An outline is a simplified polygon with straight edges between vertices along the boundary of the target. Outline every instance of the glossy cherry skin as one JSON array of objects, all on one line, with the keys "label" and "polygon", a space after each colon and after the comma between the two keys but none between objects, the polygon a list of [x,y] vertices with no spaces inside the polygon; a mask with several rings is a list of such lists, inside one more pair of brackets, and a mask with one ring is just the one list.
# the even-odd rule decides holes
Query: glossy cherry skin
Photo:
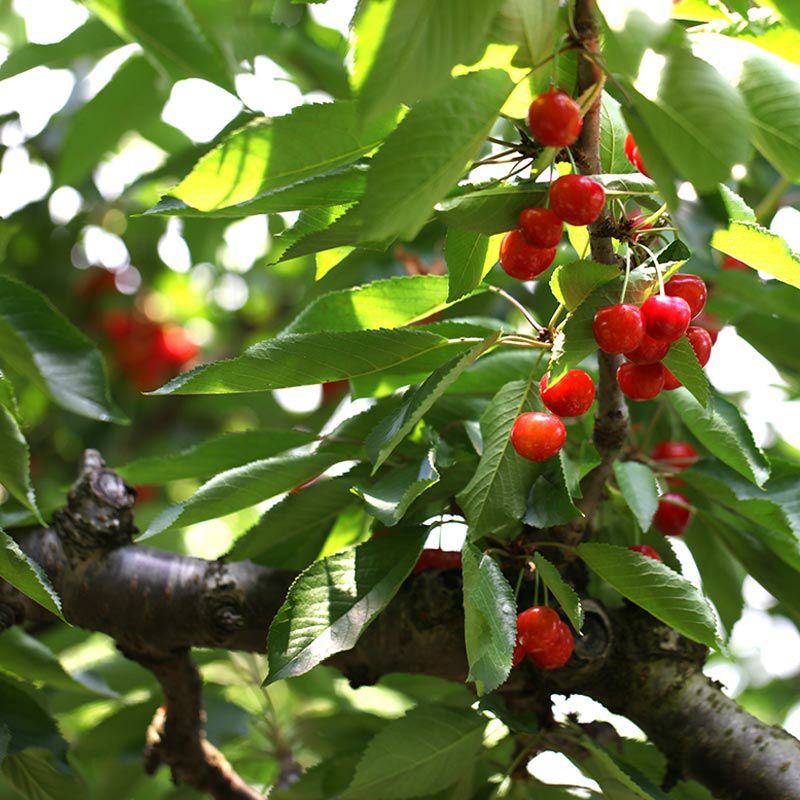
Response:
[{"label": "glossy cherry skin", "polygon": [[578,138],[583,124],[580,109],[576,102],[563,91],[552,90],[538,95],[530,105],[528,113],[528,125],[533,135],[539,143],[549,147],[563,147],[571,144]]},{"label": "glossy cherry skin", "polygon": [[629,132],[626,137],[624,145],[624,151],[629,162],[640,172],[648,177],[650,176],[645,167],[638,148],[632,134]]},{"label": "glossy cherry skin", "polygon": [[559,620],[558,631],[558,638],[552,646],[546,649],[530,653],[531,660],[541,669],[550,670],[559,668],[565,665],[569,660],[573,652],[574,646],[574,638],[568,626],[563,621]]},{"label": "glossy cherry skin", "polygon": [[711,337],[712,345],[715,344],[720,331],[723,326],[717,317],[704,311],[695,321],[696,325],[705,329]]},{"label": "glossy cherry skin", "polygon": [[527,652],[524,646],[518,643],[514,647],[512,654],[512,667],[517,667],[521,663],[525,656]]},{"label": "glossy cherry skin", "polygon": [[746,263],[731,256],[725,256],[721,264],[721,269],[747,271],[751,268]]},{"label": "glossy cherry skin", "polygon": [[646,217],[641,211],[636,210],[629,213],[626,220],[630,238],[634,241],[638,240],[640,236],[647,235],[647,231],[652,230],[653,226],[651,223],[645,222]]},{"label": "glossy cherry skin", "polygon": [[664,387],[664,371],[661,364],[643,365],[624,363],[617,370],[616,377],[618,385],[625,396],[632,400],[638,401],[649,400],[657,396]]},{"label": "glossy cherry skin", "polygon": [[561,620],[557,613],[551,608],[547,606],[533,606],[520,613],[517,618],[517,643],[523,646],[527,652],[533,652],[549,648],[559,639],[559,627]]},{"label": "glossy cherry skin", "polygon": [[644,321],[640,310],[637,306],[630,304],[619,304],[600,308],[594,315],[592,326],[595,340],[602,351],[612,354],[618,354],[633,351],[641,345],[644,335]]},{"label": "glossy cherry skin", "polygon": [[664,391],[671,391],[681,387],[683,384],[674,375],[670,370],[662,365],[664,380]]},{"label": "glossy cherry skin", "polygon": [[576,417],[586,413],[593,403],[595,396],[595,386],[590,376],[585,371],[575,369],[569,371],[562,379],[548,389],[549,372],[545,373],[540,382],[540,395],[545,406],[552,412],[561,417]]},{"label": "glossy cherry skin", "polygon": [[652,295],[643,303],[641,310],[646,332],[652,338],[669,342],[675,341],[685,334],[691,320],[691,309],[688,303],[681,297],[672,297],[665,295]]},{"label": "glossy cherry skin", "polygon": [[697,461],[699,456],[695,448],[689,442],[673,441],[667,440],[659,443],[654,446],[650,453],[650,457],[672,471],[681,471],[688,468]]},{"label": "glossy cherry skin", "polygon": [[631,551],[637,552],[645,556],[658,561],[662,561],[661,557],[655,549],[648,545],[642,544],[628,547],[627,549]]},{"label": "glossy cherry skin", "polygon": [[436,548],[427,548],[422,551],[417,562],[412,570],[412,574],[417,574],[428,569],[438,569],[445,570],[462,568],[462,557],[460,551],[447,551]]},{"label": "glossy cherry skin", "polygon": [[691,519],[691,511],[688,507],[690,504],[688,498],[678,493],[665,493],[659,500],[658,507],[653,519],[653,524],[655,528],[665,535],[680,536],[685,532]]},{"label": "glossy cherry skin", "polygon": [[531,280],[546,270],[554,260],[556,251],[554,247],[542,249],[531,246],[526,240],[522,232],[517,229],[506,234],[501,242],[499,258],[502,269],[510,276],[520,280]]},{"label": "glossy cherry skin", "polygon": [[531,246],[539,248],[552,248],[558,244],[563,234],[563,222],[551,209],[540,207],[531,207],[523,210],[520,214],[518,220],[519,228],[523,233],[526,240]]},{"label": "glossy cherry skin", "polygon": [[585,176],[576,174],[570,174],[560,177],[551,184],[549,193],[551,209],[558,217],[569,224],[582,226],[590,224],[596,220],[603,208],[605,201],[605,190],[599,183]]},{"label": "glossy cherry skin", "polygon": [[625,358],[632,363],[643,365],[660,363],[666,355],[670,347],[670,343],[665,341],[657,340],[645,334],[639,347],[632,351],[625,353]]},{"label": "glossy cherry skin", "polygon": [[699,363],[703,367],[708,363],[713,345],[711,334],[705,328],[693,326],[688,328],[686,335],[697,357]]},{"label": "glossy cherry skin", "polygon": [[665,294],[669,296],[681,297],[689,304],[692,317],[693,319],[702,312],[707,300],[707,288],[705,283],[699,276],[688,274],[675,274],[665,285]]},{"label": "glossy cherry skin", "polygon": [[514,423],[511,433],[512,444],[517,453],[528,460],[537,461],[544,461],[550,458],[560,451],[566,439],[566,430],[562,421],[555,415],[539,412],[526,412],[519,416]]}]

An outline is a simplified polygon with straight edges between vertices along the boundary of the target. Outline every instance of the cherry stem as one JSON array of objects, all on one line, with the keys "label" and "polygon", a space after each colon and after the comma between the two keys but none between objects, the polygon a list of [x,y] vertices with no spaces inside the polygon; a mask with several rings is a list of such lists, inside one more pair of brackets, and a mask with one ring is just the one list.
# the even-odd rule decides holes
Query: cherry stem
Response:
[{"label": "cherry stem", "polygon": [[667,204],[665,203],[652,214],[647,217],[643,220],[643,224],[651,224],[657,220],[667,209]]},{"label": "cherry stem", "polygon": [[563,312],[565,308],[564,303],[559,303],[549,322],[547,327],[549,330],[553,330],[554,326],[559,318]]},{"label": "cherry stem", "polygon": [[620,304],[624,304],[630,276],[630,270],[631,254],[630,249],[627,249],[625,263],[625,275],[621,295]]},{"label": "cherry stem", "polygon": [[526,308],[515,298],[503,289],[499,287],[489,284],[487,288],[501,296],[515,307],[523,316],[533,329],[539,332],[543,330],[542,326],[537,322]]},{"label": "cherry stem", "polygon": [[522,581],[524,574],[524,569],[520,569],[517,579],[514,592],[515,602],[518,598],[521,587]]},{"label": "cherry stem", "polygon": [[645,260],[642,265],[648,260],[652,259],[657,272],[659,287],[659,293],[663,295],[665,293],[664,286],[662,269],[654,252],[647,246],[640,242],[636,242],[636,246],[641,247],[648,254],[649,258]]}]

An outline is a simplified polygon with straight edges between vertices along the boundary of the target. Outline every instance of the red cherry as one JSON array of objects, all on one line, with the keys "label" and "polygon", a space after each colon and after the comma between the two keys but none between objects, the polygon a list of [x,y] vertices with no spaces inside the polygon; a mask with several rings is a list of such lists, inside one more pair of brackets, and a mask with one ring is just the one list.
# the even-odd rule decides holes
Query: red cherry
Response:
[{"label": "red cherry", "polygon": [[566,439],[566,430],[562,421],[555,415],[539,412],[526,412],[519,416],[514,423],[511,433],[511,440],[515,450],[520,456],[533,461],[544,461],[555,455],[563,446]]},{"label": "red cherry", "polygon": [[323,403],[329,403],[336,402],[349,391],[349,380],[339,380],[335,381],[326,382],[321,385],[322,391]]},{"label": "red cherry", "polygon": [[664,380],[664,390],[671,391],[681,387],[683,384],[674,375],[670,370],[662,365]]},{"label": "red cherry", "polygon": [[688,303],[681,297],[672,297],[665,295],[652,295],[642,304],[641,311],[645,326],[645,332],[653,338],[670,342],[675,341],[685,334],[691,319],[691,309]]},{"label": "red cherry", "polygon": [[627,549],[631,551],[637,552],[643,555],[658,561],[662,561],[662,559],[658,552],[652,547],[648,545],[641,544],[628,547]]},{"label": "red cherry", "polygon": [[553,646],[545,650],[530,653],[530,658],[539,668],[548,670],[560,668],[568,662],[572,654],[574,647],[574,639],[569,627],[560,619],[558,629],[559,635],[557,640]]},{"label": "red cherry", "polygon": [[646,218],[642,212],[638,210],[634,210],[627,215],[627,226],[630,232],[629,235],[634,242],[642,235],[646,235],[647,231],[652,230],[653,224],[646,222]]},{"label": "red cherry", "polygon": [[688,526],[691,518],[691,511],[688,507],[689,499],[678,493],[665,493],[659,500],[658,507],[653,519],[653,524],[655,528],[665,535],[676,536],[682,535]]},{"label": "red cherry", "polygon": [[693,327],[688,328],[687,333],[687,337],[696,355],[701,367],[704,367],[709,361],[713,344],[712,338],[709,332],[705,329],[701,327]]},{"label": "red cherry", "polygon": [[668,342],[655,339],[645,334],[638,348],[625,354],[626,359],[635,364],[643,365],[660,363],[666,355],[670,347],[670,343]]},{"label": "red cherry", "polygon": [[626,156],[630,163],[640,172],[649,178],[649,174],[645,167],[638,148],[631,133],[629,132],[626,137],[624,148]]},{"label": "red cherry", "polygon": [[512,654],[512,667],[517,667],[522,661],[527,652],[524,647],[524,646],[520,644],[515,644]]},{"label": "red cherry", "polygon": [[699,276],[688,274],[675,274],[665,285],[665,294],[683,298],[690,306],[692,318],[696,317],[702,311],[707,299],[707,288],[705,283]]},{"label": "red cherry", "polygon": [[551,210],[560,218],[571,225],[588,225],[596,220],[603,208],[605,201],[605,190],[599,183],[585,176],[576,174],[571,174],[560,177],[551,184],[549,193]]},{"label": "red cherry", "polygon": [[600,308],[594,315],[592,325],[594,336],[599,348],[607,353],[616,354],[632,351],[639,347],[642,343],[644,335],[644,324],[641,312],[637,306],[630,304],[618,304]]},{"label": "red cherry", "polygon": [[552,647],[559,638],[559,627],[561,620],[557,613],[551,608],[547,606],[533,606],[520,613],[517,618],[517,642],[523,646],[527,652],[537,652]]},{"label": "red cherry", "polygon": [[520,213],[518,222],[526,240],[531,246],[538,248],[548,248],[555,247],[559,242],[563,233],[563,222],[551,209],[540,207],[531,207],[525,209]]},{"label": "red cherry", "polygon": [[150,503],[155,497],[157,490],[157,486],[150,484],[138,484],[134,486],[136,497],[136,505],[144,505]]},{"label": "red cherry", "polygon": [[133,322],[130,314],[122,311],[109,311],[102,317],[101,324],[104,331],[109,338],[117,340],[123,339],[129,336],[133,329]]},{"label": "red cherry", "polygon": [[571,144],[578,138],[583,124],[580,108],[575,101],[562,91],[548,91],[537,96],[530,105],[528,115],[528,125],[535,138],[542,144],[549,147],[556,147],[560,148]]},{"label": "red cherry", "polygon": [[746,263],[731,256],[725,256],[721,264],[721,269],[732,270],[749,271],[750,267]]},{"label": "red cherry", "polygon": [[195,343],[191,341],[183,328],[176,326],[165,326],[158,329],[156,348],[166,361],[179,366],[183,365],[198,355],[199,349]]},{"label": "red cherry", "polygon": [[530,245],[525,239],[522,231],[516,229],[506,234],[501,242],[499,259],[502,269],[510,276],[520,280],[531,280],[547,269],[555,258],[555,248],[537,248]]},{"label": "red cherry", "polygon": [[462,557],[460,551],[446,551],[434,548],[426,548],[422,552],[411,573],[416,574],[428,569],[438,569],[445,570],[462,568]]},{"label": "red cherry", "polygon": [[711,335],[712,344],[715,344],[718,336],[719,332],[723,327],[716,316],[707,312],[702,312],[695,321],[698,327],[702,327]]},{"label": "red cherry", "polygon": [[618,368],[616,375],[617,382],[621,390],[629,399],[638,401],[654,399],[664,387],[664,370],[660,364],[644,365],[625,363]]},{"label": "red cherry", "polygon": [[650,453],[650,457],[654,460],[664,465],[664,467],[677,472],[688,468],[693,465],[699,456],[695,448],[689,442],[673,441],[667,440],[659,443],[654,446]]},{"label": "red cherry", "polygon": [[592,405],[595,395],[595,386],[590,376],[585,371],[575,369],[567,372],[562,379],[548,389],[549,372],[545,373],[540,382],[540,392],[543,403],[552,412],[562,417],[575,417],[584,414]]}]

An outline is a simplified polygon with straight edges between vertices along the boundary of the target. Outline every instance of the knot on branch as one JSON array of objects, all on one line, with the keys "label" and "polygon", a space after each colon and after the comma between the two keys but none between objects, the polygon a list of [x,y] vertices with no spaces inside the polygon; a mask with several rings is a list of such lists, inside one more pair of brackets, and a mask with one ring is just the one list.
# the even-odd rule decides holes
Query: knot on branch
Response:
[{"label": "knot on branch", "polygon": [[245,598],[240,586],[229,573],[228,567],[224,561],[220,560],[208,564],[205,573],[205,583],[207,590],[203,597],[204,606],[203,613],[215,630],[223,635],[235,632],[245,626]]},{"label": "knot on branch", "polygon": [[97,450],[88,450],[84,453],[78,479],[68,494],[67,506],[53,515],[53,526],[57,531],[67,554],[71,562],[82,561],[98,550],[108,550],[130,543],[137,530],[134,524],[133,511],[135,492],[117,473],[105,467],[105,462]]}]

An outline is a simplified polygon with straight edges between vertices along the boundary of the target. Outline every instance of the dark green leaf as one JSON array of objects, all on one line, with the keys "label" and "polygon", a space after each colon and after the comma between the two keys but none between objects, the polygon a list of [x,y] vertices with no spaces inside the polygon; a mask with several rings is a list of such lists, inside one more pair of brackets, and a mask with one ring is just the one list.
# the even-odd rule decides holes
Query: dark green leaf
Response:
[{"label": "dark green leaf", "polygon": [[366,192],[358,208],[365,222],[360,236],[363,241],[380,241],[397,237],[412,240],[431,215],[434,205],[452,189],[488,134],[513,86],[506,72],[499,70],[483,70],[453,78],[432,98],[421,102],[412,109],[374,157],[368,174]]},{"label": "dark green leaf", "polygon": [[440,367],[418,387],[409,391],[404,397],[401,405],[389,416],[384,419],[367,438],[365,445],[368,456],[374,463],[373,473],[381,466],[405,437],[410,434],[428,410],[466,368],[471,364],[486,350],[496,344],[500,334],[494,334],[465,353],[458,356]]},{"label": "dark green leaf", "polygon": [[399,719],[391,721],[369,744],[359,765],[352,783],[342,796],[343,800],[399,800],[433,794],[457,782],[466,764],[472,763],[481,744],[485,721],[480,715],[470,710],[453,709],[440,706],[418,706]]},{"label": "dark green leaf", "polygon": [[527,381],[515,381],[504,386],[494,398],[481,419],[483,450],[477,470],[458,498],[470,528],[470,536],[474,540],[496,528],[521,520],[526,508],[526,500],[532,478],[536,473],[536,465],[517,454],[510,442],[511,429],[516,418],[523,412],[532,410],[534,379]]},{"label": "dark green leaf", "polygon": [[488,26],[499,4],[499,0],[442,0],[432,3],[427,0],[370,0],[359,5],[354,24],[354,33],[356,44],[352,83],[364,116],[368,118],[403,103],[409,105],[436,92],[449,78],[452,67],[460,63],[469,64],[479,58],[486,39]]},{"label": "dark green leaf", "polygon": [[691,432],[708,450],[729,466],[757,485],[762,486],[769,476],[770,465],[760,448],[755,444],[751,431],[735,406],[718,396],[711,396],[708,408],[704,409],[685,389],[679,389],[669,393],[669,398],[675,410]]},{"label": "dark green leaf", "polygon": [[702,593],[687,580],[661,562],[622,547],[596,543],[585,543],[578,546],[577,553],[591,569],[624,596],[688,638],[713,647],[717,638],[715,618]]},{"label": "dark green leaf", "polygon": [[30,458],[28,445],[14,417],[4,406],[0,405],[0,459],[0,484],[21,503],[36,514],[42,522],[37,506],[35,494],[30,478],[29,471]]},{"label": "dark green leaf", "polygon": [[658,505],[659,489],[654,473],[647,465],[634,461],[615,461],[613,466],[615,476],[623,497],[626,503],[633,513],[642,531],[647,531],[651,524]]},{"label": "dark green leaf", "polygon": [[545,528],[564,524],[581,515],[580,510],[574,505],[564,469],[565,461],[563,450],[557,456],[540,465],[539,473],[531,489],[524,519],[525,524],[540,528]]},{"label": "dark green leaf", "polygon": [[283,605],[274,618],[269,631],[267,650],[269,672],[265,684],[306,673],[317,664],[334,654],[352,648],[363,631],[392,598],[415,564],[427,535],[425,529],[410,529],[368,541],[354,548],[327,557],[311,565],[294,582]]},{"label": "dark green leaf", "polygon": [[566,583],[554,565],[537,551],[534,555],[534,561],[539,575],[545,585],[553,595],[571,622],[576,632],[580,633],[583,625],[584,615],[580,599],[572,587]]},{"label": "dark green leaf", "polygon": [[141,459],[130,463],[115,470],[131,484],[161,483],[190,478],[208,478],[218,473],[256,460],[270,457],[287,450],[309,444],[316,438],[313,434],[294,430],[253,430],[224,434],[175,453]]},{"label": "dark green leaf", "polygon": [[387,114],[362,129],[357,118],[355,102],[339,101],[332,103],[301,105],[285,116],[253,123],[237,131],[201,159],[186,178],[169,193],[199,211],[208,211],[241,203],[269,191],[294,185],[303,180],[329,172],[337,167],[352,163],[375,148],[395,125],[396,113]]},{"label": "dark green leaf", "polygon": [[42,386],[58,404],[77,414],[104,421],[125,422],[125,418],[110,400],[106,372],[100,355],[89,340],[81,333],[41,294],[23,283],[0,276],[0,359],[4,359],[13,369]]},{"label": "dark green leaf", "polygon": [[61,734],[55,721],[40,704],[30,688],[12,678],[0,675],[0,725],[4,725],[10,732],[11,736],[7,750],[7,757],[13,755],[29,748],[44,748],[60,759],[65,756],[67,745]]},{"label": "dark green leaf", "polygon": [[474,681],[479,695],[491,692],[502,684],[510,674],[512,653],[516,640],[516,605],[513,591],[498,565],[491,556],[483,553],[468,542],[463,549],[463,566],[464,624],[467,654],[469,663],[469,680]]},{"label": "dark green leaf", "polygon": [[28,800],[59,800],[90,796],[89,788],[82,778],[65,765],[56,761],[50,752],[35,747],[5,758],[0,769],[3,775],[10,785],[14,787]]},{"label": "dark green leaf", "polygon": [[10,536],[0,529],[0,577],[38,603],[46,609],[62,619],[60,600],[40,566],[27,557]]},{"label": "dark green leaf", "polygon": [[463,297],[477,288],[486,273],[496,261],[499,247],[494,247],[491,239],[487,235],[449,227],[445,242],[445,258],[448,270],[449,301],[454,301]]}]

